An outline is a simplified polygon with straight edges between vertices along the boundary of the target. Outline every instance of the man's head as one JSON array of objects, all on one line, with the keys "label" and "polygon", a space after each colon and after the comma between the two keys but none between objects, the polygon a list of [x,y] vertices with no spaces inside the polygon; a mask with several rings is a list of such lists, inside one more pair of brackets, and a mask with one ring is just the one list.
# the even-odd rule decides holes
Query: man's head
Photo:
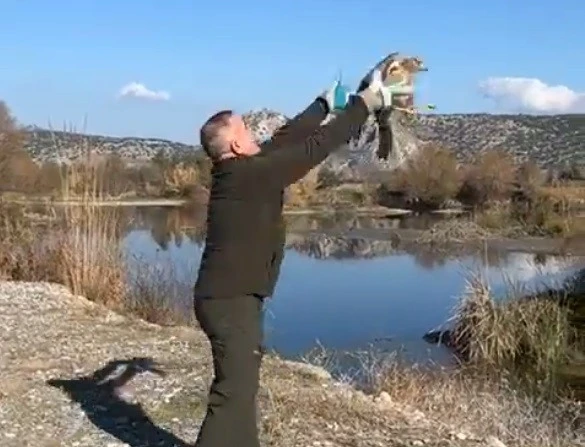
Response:
[{"label": "man's head", "polygon": [[223,159],[236,157],[249,156],[256,154],[261,151],[250,130],[245,124],[241,116],[236,114],[230,110],[225,110],[217,113],[210,117],[201,128],[200,133],[200,140],[204,150],[213,161],[218,161]]}]

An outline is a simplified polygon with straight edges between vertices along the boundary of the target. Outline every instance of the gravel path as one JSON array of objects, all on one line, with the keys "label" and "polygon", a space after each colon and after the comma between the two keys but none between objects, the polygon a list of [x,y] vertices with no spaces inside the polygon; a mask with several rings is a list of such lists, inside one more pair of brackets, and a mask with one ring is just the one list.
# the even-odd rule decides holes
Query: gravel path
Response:
[{"label": "gravel path", "polygon": [[[115,314],[80,297],[74,297],[63,287],[49,284],[0,282],[0,447],[44,447],[185,446],[194,441],[204,411],[210,361],[206,341],[199,331],[187,328],[164,328]],[[264,365],[261,399],[263,445],[294,447],[312,446],[383,447],[417,445],[440,446],[487,445],[471,439],[459,439],[435,428],[422,414],[406,411],[383,399],[374,400],[344,385],[334,383],[322,370],[269,357]]]}]

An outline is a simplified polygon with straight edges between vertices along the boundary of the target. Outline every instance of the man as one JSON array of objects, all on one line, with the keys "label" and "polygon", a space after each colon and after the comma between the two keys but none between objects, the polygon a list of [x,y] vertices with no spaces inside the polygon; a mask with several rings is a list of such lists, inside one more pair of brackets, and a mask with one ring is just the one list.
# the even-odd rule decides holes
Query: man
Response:
[{"label": "man", "polygon": [[272,295],[278,277],[283,254],[285,231],[282,215],[284,189],[301,178],[357,133],[369,115],[389,107],[391,103],[386,86],[387,57],[369,72],[361,83],[357,94],[349,97],[348,105],[327,125],[320,125],[329,112],[336,107],[332,90],[320,96],[305,110],[277,131],[269,141],[258,146],[241,117],[230,111],[222,111],[211,117],[201,128],[201,144],[213,163],[211,188],[208,209],[206,243],[194,292],[196,319],[210,340],[214,366],[214,380],[210,390],[207,412],[196,443],[197,447],[259,447],[256,413],[256,397],[259,385],[263,330],[262,312],[264,299]]}]

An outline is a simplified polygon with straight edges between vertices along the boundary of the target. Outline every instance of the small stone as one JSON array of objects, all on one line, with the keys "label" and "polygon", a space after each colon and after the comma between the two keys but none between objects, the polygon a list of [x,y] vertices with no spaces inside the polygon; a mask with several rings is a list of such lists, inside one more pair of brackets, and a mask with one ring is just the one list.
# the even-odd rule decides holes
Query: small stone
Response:
[{"label": "small stone", "polygon": [[415,446],[424,446],[425,442],[421,440],[414,440],[413,442],[412,440],[412,445]]},{"label": "small stone", "polygon": [[391,397],[387,392],[384,391],[374,398],[374,403],[383,408],[389,408],[393,406],[393,401]]},{"label": "small stone", "polygon": [[455,439],[463,441],[468,439],[468,437],[465,433],[459,432],[452,432],[449,434],[452,439]]},{"label": "small stone", "polygon": [[497,438],[493,436],[491,436],[487,438],[486,443],[488,447],[507,447],[506,444],[505,444]]},{"label": "small stone", "polygon": [[378,395],[378,398],[379,400],[388,402],[392,401],[392,399],[388,392],[384,391]]}]

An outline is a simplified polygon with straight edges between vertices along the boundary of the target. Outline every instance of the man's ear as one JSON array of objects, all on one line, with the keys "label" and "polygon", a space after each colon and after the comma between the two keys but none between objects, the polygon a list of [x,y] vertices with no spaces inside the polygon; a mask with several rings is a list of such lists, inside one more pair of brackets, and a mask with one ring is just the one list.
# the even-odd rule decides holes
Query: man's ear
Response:
[{"label": "man's ear", "polygon": [[243,155],[244,153],[243,149],[240,143],[236,140],[232,140],[230,143],[230,147],[231,151],[237,155]]}]

